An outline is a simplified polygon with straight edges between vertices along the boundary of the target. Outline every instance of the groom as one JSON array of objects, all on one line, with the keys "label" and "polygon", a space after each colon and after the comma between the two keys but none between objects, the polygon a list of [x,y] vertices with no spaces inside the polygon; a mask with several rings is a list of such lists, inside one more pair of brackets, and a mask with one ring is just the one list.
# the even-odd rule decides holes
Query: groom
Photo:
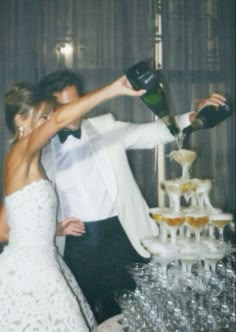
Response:
[{"label": "groom", "polygon": [[[67,217],[76,217],[85,223],[85,233],[81,236],[67,236],[64,250],[63,244],[59,244],[65,260],[76,278],[94,313],[95,317],[99,323],[112,316],[120,313],[120,309],[114,299],[114,292],[120,289],[134,289],[135,285],[133,281],[126,271],[126,265],[135,262],[147,262],[150,256],[140,243],[141,238],[147,236],[154,236],[158,234],[158,228],[155,222],[149,217],[149,209],[135,181],[127,159],[126,151],[130,149],[151,149],[157,145],[174,141],[173,137],[161,121],[143,124],[128,123],[115,120],[111,114],[107,114],[73,123],[61,133],[53,138],[43,151],[42,160],[48,176],[55,184],[59,200],[58,220]],[[70,102],[83,95],[83,88],[79,76],[69,70],[62,70],[50,74],[41,80],[39,85],[43,98],[54,96],[60,104]],[[224,97],[215,94],[201,101],[199,108],[210,103],[217,105],[224,103]],[[190,114],[184,114],[176,117],[179,127],[183,128],[190,124]]]}]

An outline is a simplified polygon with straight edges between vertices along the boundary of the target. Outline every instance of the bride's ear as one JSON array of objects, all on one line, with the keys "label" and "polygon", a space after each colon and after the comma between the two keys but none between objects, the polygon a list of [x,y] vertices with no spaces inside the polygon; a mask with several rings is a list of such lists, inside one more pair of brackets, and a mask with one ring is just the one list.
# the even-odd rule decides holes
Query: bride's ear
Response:
[{"label": "bride's ear", "polygon": [[18,127],[22,126],[23,122],[24,122],[25,118],[23,115],[17,114],[16,114],[14,118],[14,120],[16,127]]},{"label": "bride's ear", "polygon": [[18,132],[19,137],[23,137],[24,135],[25,128],[24,127],[24,123],[25,117],[22,115],[16,114],[15,119],[14,117],[16,131]]}]

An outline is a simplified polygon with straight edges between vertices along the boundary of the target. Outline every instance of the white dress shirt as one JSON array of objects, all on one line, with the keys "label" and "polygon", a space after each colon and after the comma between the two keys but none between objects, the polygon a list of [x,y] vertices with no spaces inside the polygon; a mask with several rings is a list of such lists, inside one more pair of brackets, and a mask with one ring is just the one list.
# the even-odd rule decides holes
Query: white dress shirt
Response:
[{"label": "white dress shirt", "polygon": [[55,166],[56,170],[60,167],[60,171],[56,171],[56,181],[57,188],[60,193],[60,198],[63,206],[62,207],[64,215],[78,218],[84,222],[91,221],[96,221],[108,218],[117,215],[114,205],[104,183],[89,145],[86,138],[85,139],[86,134],[82,132],[80,140],[72,136],[68,136],[67,140],[62,145],[60,142],[58,136],[55,136],[52,141],[52,147],[56,149],[57,153],[54,154],[55,158]]}]

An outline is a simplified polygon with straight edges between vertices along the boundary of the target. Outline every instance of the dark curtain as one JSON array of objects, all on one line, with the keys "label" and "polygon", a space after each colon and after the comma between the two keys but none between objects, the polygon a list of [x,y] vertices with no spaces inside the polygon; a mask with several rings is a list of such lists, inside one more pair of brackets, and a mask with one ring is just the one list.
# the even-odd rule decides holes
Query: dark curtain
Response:
[{"label": "dark curtain", "polygon": [[[213,91],[220,91],[227,95],[234,110],[235,96],[235,0],[161,0],[0,0],[0,101],[1,105],[0,120],[0,170],[2,175],[3,160],[8,147],[8,134],[4,124],[3,107],[3,93],[15,82],[24,80],[36,82],[46,74],[65,66],[81,73],[88,91],[97,88],[122,74],[126,68],[138,61],[155,57],[155,44],[157,40],[162,49],[162,71],[167,82],[172,107],[170,111],[176,114],[189,111],[194,108],[194,101],[206,96]],[[215,181],[211,198],[214,205],[228,211],[234,211],[235,193],[235,126],[233,117],[214,129],[195,133],[189,145],[196,150],[198,157],[191,172],[194,177],[211,178]],[[150,206],[157,206],[157,179],[153,151],[129,152],[129,159],[136,178],[142,192]],[[139,100],[128,98],[119,98],[102,105],[92,112],[91,117],[106,111],[112,112],[120,120],[136,122],[147,122],[153,119],[152,115]],[[180,171],[177,166],[165,159],[166,178],[178,176]],[[73,46],[73,53],[66,58],[58,53],[58,47],[65,42]],[[156,25],[156,13],[162,16],[161,36]],[[175,143],[165,147],[166,154],[172,149],[176,149]],[[0,182],[0,195],[2,195],[2,176]]]},{"label": "dark curtain", "polygon": [[[155,1],[131,0],[31,0],[0,0],[0,9],[1,77],[0,84],[1,98],[1,109],[3,109],[3,94],[14,82],[25,80],[35,82],[42,78],[45,74],[63,67],[67,67],[81,73],[87,91],[97,88],[113,80],[123,74],[125,70],[136,62],[154,57],[154,42],[153,13],[155,13]],[[106,112],[112,112],[120,121],[147,122],[152,120],[152,114],[145,108],[140,100],[131,100],[131,98],[117,98],[99,107],[91,113],[91,117]],[[138,153],[129,153],[129,159],[140,186],[146,198],[156,205],[156,181],[153,177],[154,171],[154,156],[152,151],[142,151]],[[8,134],[4,124],[3,111],[0,116],[1,123],[0,134],[1,143],[0,158],[0,167],[2,172],[3,159],[7,149],[7,142]],[[57,47],[67,41],[73,45],[73,53],[66,58],[58,54]]]}]

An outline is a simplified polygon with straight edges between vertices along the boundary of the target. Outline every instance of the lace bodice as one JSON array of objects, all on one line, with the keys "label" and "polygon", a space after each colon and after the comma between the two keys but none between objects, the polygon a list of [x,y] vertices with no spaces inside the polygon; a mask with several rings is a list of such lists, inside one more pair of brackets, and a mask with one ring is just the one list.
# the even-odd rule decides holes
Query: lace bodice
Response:
[{"label": "lace bodice", "polygon": [[5,204],[8,222],[10,229],[9,245],[4,248],[4,252],[0,256],[0,332],[18,332],[22,331],[29,332],[35,331],[42,332],[89,332],[88,325],[91,331],[96,331],[96,324],[91,311],[79,287],[70,271],[58,254],[54,242],[56,222],[56,213],[57,203],[56,194],[52,185],[48,180],[43,179],[34,182],[15,192],[5,197]]},{"label": "lace bodice", "polygon": [[51,183],[47,180],[42,179],[32,183],[17,191],[5,197],[5,204],[8,223],[10,228],[9,243],[11,245],[23,247],[34,246],[52,246],[55,234],[56,220],[55,221],[56,215],[57,201],[54,189]]}]

